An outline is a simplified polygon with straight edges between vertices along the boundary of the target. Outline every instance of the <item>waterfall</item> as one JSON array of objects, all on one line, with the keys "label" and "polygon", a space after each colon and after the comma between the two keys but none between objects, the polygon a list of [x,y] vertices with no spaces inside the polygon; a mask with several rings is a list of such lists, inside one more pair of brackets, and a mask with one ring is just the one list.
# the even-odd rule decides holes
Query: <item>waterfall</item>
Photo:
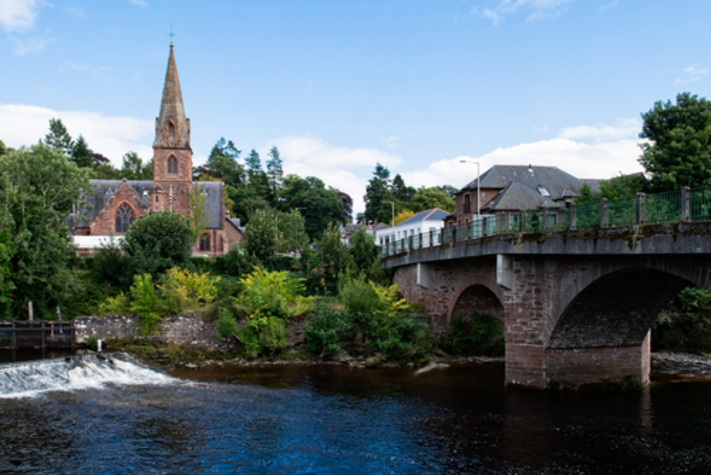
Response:
[{"label": "waterfall", "polygon": [[176,383],[178,380],[143,365],[125,353],[76,356],[46,360],[0,364],[0,398],[10,398],[31,397],[49,391],[100,388],[106,385],[160,385]]}]

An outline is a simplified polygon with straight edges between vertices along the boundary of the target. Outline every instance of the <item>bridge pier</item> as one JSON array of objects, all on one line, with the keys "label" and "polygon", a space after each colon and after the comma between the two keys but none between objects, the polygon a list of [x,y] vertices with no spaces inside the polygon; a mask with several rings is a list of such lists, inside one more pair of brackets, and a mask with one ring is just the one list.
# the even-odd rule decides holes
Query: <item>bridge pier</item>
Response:
[{"label": "bridge pier", "polygon": [[396,269],[394,279],[407,299],[421,302],[431,318],[437,336],[444,336],[453,317],[470,315],[476,312],[488,313],[503,320],[506,349],[506,384],[542,389],[553,386],[573,387],[599,383],[630,383],[643,385],[649,381],[651,354],[651,326],[665,305],[685,287],[697,285],[711,291],[711,223],[680,223],[672,225],[650,225],[627,228],[502,235],[452,243],[436,247],[414,250],[388,259],[385,264]]}]

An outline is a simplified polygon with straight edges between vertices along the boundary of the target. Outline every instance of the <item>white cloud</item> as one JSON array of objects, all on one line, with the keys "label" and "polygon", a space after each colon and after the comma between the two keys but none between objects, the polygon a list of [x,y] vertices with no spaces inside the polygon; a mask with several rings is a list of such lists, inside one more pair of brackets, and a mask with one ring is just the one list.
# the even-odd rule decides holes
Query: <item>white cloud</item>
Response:
[{"label": "white cloud", "polygon": [[76,3],[72,3],[65,7],[65,11],[70,14],[70,15],[80,19],[87,19],[85,11],[80,4]]},{"label": "white cloud", "polygon": [[152,156],[151,142],[154,132],[153,122],[129,117],[108,116],[97,112],[81,111],[57,111],[47,108],[35,106],[14,104],[0,104],[0,138],[7,146],[15,148],[32,145],[45,136],[48,131],[50,118],[60,118],[74,139],[82,134],[92,150],[109,158],[115,166],[121,166],[122,156],[129,151],[135,151],[145,160],[149,160]]},{"label": "white cloud", "polygon": [[392,148],[397,148],[400,137],[396,136],[391,136],[382,140],[382,141],[387,147]]},{"label": "white cloud", "polygon": [[611,9],[615,9],[618,5],[620,1],[621,0],[613,0],[612,2],[600,8],[600,12],[604,12]]},{"label": "white cloud", "polygon": [[12,53],[18,56],[23,56],[27,54],[37,54],[54,41],[54,38],[46,36],[45,37],[39,36],[33,36],[31,37],[26,37],[22,38],[12,37],[11,38],[15,45]]},{"label": "white cloud", "polygon": [[616,140],[635,136],[641,129],[641,124],[639,120],[635,119],[620,119],[613,125],[598,124],[590,126],[585,125],[581,126],[567,127],[560,131],[559,137],[569,139],[593,139],[597,142]]},{"label": "white cloud", "polygon": [[58,67],[60,72],[76,71],[90,74],[94,78],[106,82],[110,81],[113,77],[112,73],[115,72],[113,68],[107,66],[93,67],[85,63],[79,63],[68,61],[66,61]]},{"label": "white cloud", "polygon": [[698,81],[702,77],[708,73],[708,68],[699,68],[695,65],[686,68],[682,71],[686,74],[686,78],[678,78],[673,82],[676,84],[680,84]]},{"label": "white cloud", "polygon": [[350,195],[354,201],[354,213],[364,211],[363,197],[370,174],[378,162],[391,170],[404,162],[400,157],[376,149],[364,148],[352,148],[329,145],[319,138],[308,136],[289,136],[267,142],[270,146],[260,149],[260,153],[264,158],[268,149],[275,144],[279,149],[285,175],[293,173],[303,177],[308,176],[314,176],[320,178],[326,185],[334,187]]},{"label": "white cloud", "polygon": [[556,18],[560,16],[562,9],[572,0],[499,0],[498,5],[494,8],[485,8],[482,10],[475,8],[470,9],[470,13],[474,14],[478,14],[488,19],[495,25],[500,24],[506,16],[522,12],[528,13],[526,21],[533,22],[550,18]]},{"label": "white cloud", "polygon": [[615,126],[600,125],[569,127],[561,130],[558,138],[522,144],[511,147],[501,148],[477,157],[459,156],[452,159],[443,159],[430,165],[424,170],[402,173],[403,177],[408,185],[417,187],[449,184],[459,188],[475,178],[477,172],[476,165],[469,163],[460,163],[460,160],[479,162],[481,174],[494,165],[524,165],[555,166],[579,178],[609,178],[620,173],[633,173],[642,171],[641,165],[637,162],[640,152],[636,135],[642,127],[638,120],[618,120]]},{"label": "white cloud", "polygon": [[143,8],[147,8],[148,6],[147,2],[144,0],[129,0],[130,3],[134,5],[139,6]]},{"label": "white cloud", "polygon": [[0,24],[5,32],[21,31],[29,29],[33,26],[39,12],[47,3],[42,0],[0,0]]}]

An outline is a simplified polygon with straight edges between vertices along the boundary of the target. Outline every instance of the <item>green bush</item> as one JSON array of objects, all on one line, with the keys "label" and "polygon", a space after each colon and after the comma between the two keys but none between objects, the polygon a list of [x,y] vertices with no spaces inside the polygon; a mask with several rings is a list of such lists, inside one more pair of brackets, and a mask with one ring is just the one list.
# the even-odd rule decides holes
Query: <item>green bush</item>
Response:
[{"label": "green bush", "polygon": [[452,321],[451,326],[446,336],[440,345],[443,350],[451,354],[460,355],[472,355],[503,356],[505,349],[505,344],[503,336],[503,326],[491,315],[475,313],[472,317],[472,323],[465,322],[459,317],[455,317]]},{"label": "green bush", "polygon": [[92,258],[86,258],[92,260],[86,262],[86,265],[91,265],[93,279],[100,284],[107,284],[127,292],[132,283],[133,275],[128,257],[124,255],[116,241],[112,238],[107,245],[103,246],[96,250]]},{"label": "green bush", "polygon": [[270,316],[266,316],[259,318],[248,318],[239,330],[238,335],[244,346],[246,354],[252,357],[256,357],[262,354],[268,353],[273,355],[287,346],[287,333],[285,321],[281,318]]},{"label": "green bush", "polygon": [[237,323],[231,312],[228,308],[221,308],[218,313],[218,317],[216,327],[216,336],[220,339],[227,338],[232,335],[237,333]]},{"label": "green bush", "polygon": [[340,354],[343,351],[340,344],[340,340],[342,336],[349,328],[349,324],[343,316],[341,312],[331,310],[325,302],[319,302],[315,307],[311,315],[311,320],[304,328],[307,349],[311,352],[317,354],[322,358],[327,356]]},{"label": "green bush", "polygon": [[688,287],[680,292],[659,315],[652,328],[652,344],[655,349],[684,349],[691,351],[706,353],[711,352],[711,293],[699,287]]},{"label": "green bush", "polygon": [[98,349],[98,341],[97,337],[92,335],[93,336],[88,337],[85,343],[88,348],[95,351]]},{"label": "green bush", "polygon": [[375,333],[375,338],[369,343],[368,347],[371,351],[384,353],[392,357],[411,356],[426,354],[430,348],[429,339],[431,332],[429,326],[425,321],[426,316],[411,314],[387,319],[378,327]]},{"label": "green bush", "polygon": [[289,278],[287,271],[277,272],[271,272],[261,268],[255,268],[252,273],[239,280],[242,287],[241,292],[237,299],[238,303],[244,310],[250,318],[259,318],[263,316],[272,316],[288,318],[304,315],[310,308],[313,299],[300,295],[304,290],[303,279]]},{"label": "green bush", "polygon": [[130,306],[131,311],[139,316],[140,321],[139,332],[145,336],[149,336],[159,332],[165,309],[164,303],[157,292],[150,274],[135,275],[134,283],[131,289],[131,296],[132,298]]}]

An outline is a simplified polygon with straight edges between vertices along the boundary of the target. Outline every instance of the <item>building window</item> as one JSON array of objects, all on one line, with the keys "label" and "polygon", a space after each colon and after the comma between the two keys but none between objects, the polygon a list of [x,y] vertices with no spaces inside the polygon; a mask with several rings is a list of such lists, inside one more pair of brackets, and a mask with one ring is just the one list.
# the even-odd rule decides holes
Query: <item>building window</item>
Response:
[{"label": "building window", "polygon": [[469,213],[471,210],[470,195],[468,194],[467,193],[464,197],[464,213]]},{"label": "building window", "polygon": [[169,124],[169,138],[172,142],[175,138],[175,128],[172,122],[170,123]]},{"label": "building window", "polygon": [[115,233],[125,233],[130,225],[135,221],[135,215],[131,207],[128,204],[124,203],[116,210],[115,223]]},{"label": "building window", "polygon": [[174,156],[170,156],[168,159],[167,166],[167,172],[170,174],[177,174],[178,172],[178,164],[177,160]]},{"label": "building window", "polygon": [[482,192],[481,195],[481,199],[482,201],[486,199],[486,192]]},{"label": "building window", "polygon": [[208,234],[204,234],[200,236],[199,250],[202,251],[210,251],[210,235]]}]

